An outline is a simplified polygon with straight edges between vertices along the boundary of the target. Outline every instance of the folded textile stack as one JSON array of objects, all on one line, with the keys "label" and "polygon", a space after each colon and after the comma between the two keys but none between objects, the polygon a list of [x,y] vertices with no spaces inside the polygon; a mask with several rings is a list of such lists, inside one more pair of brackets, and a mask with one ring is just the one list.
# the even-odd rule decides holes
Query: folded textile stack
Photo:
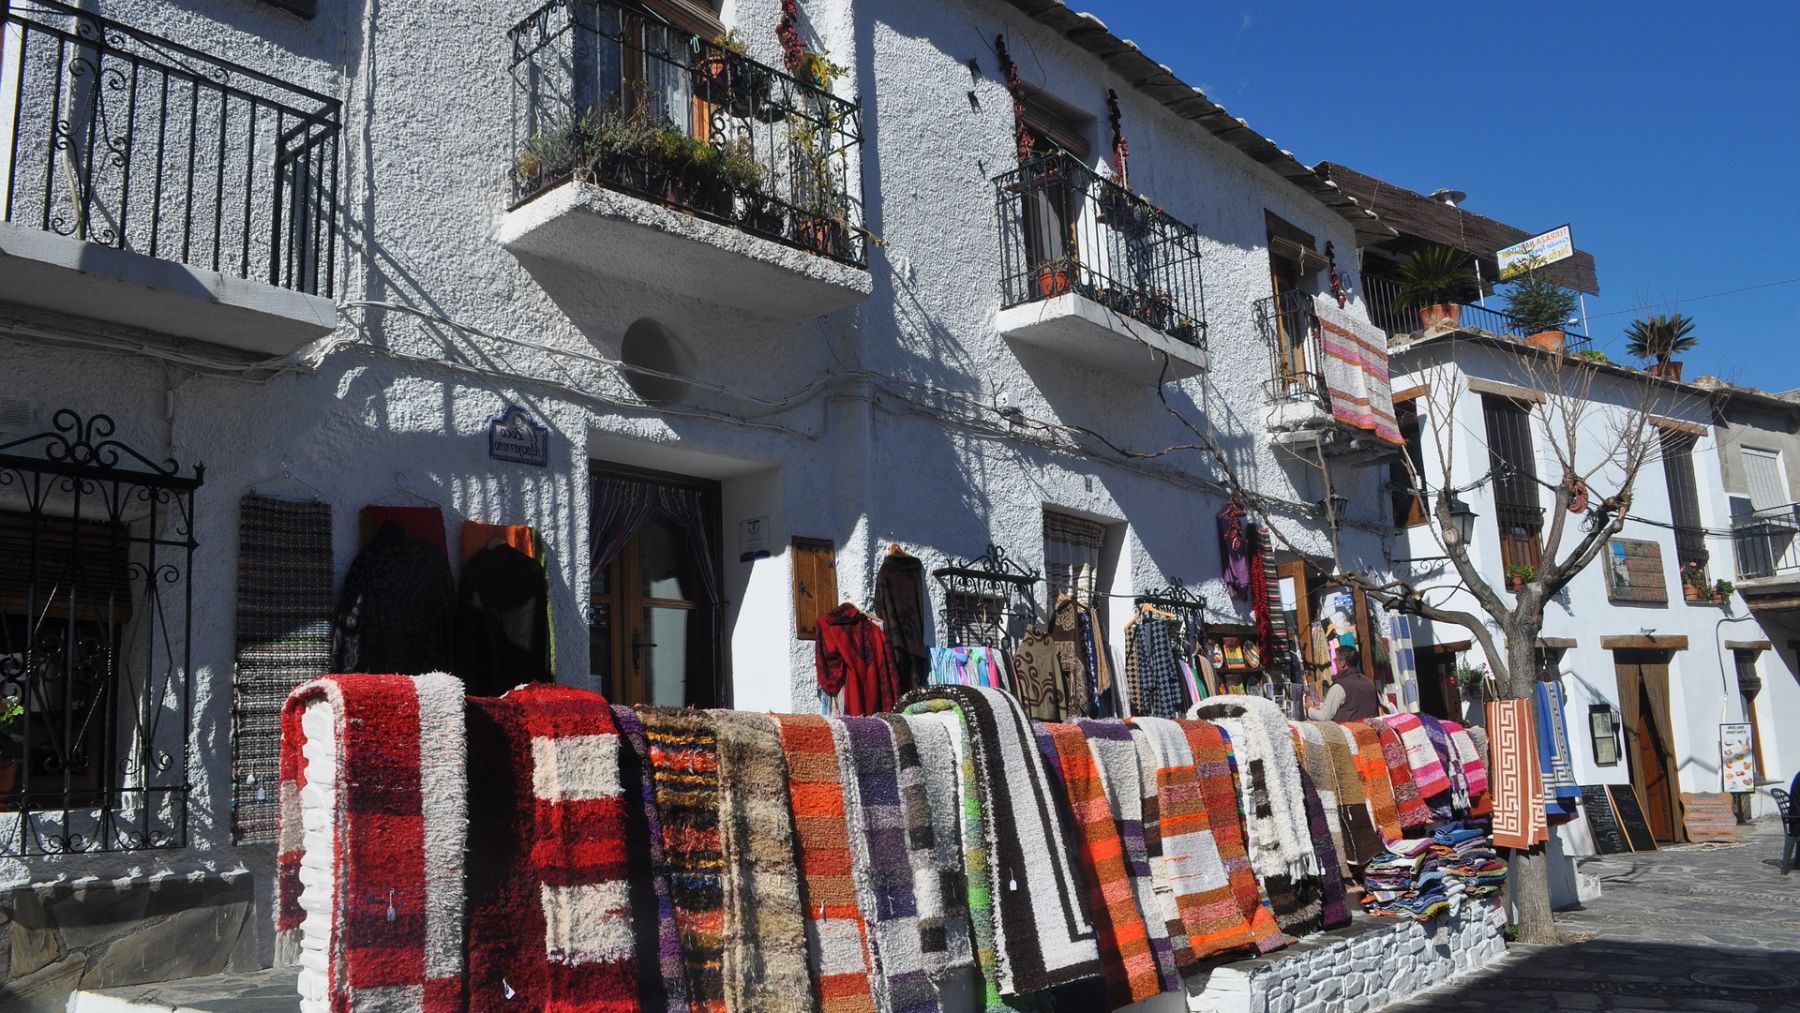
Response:
[{"label": "folded textile stack", "polygon": [[1426,921],[1450,910],[1450,894],[1431,839],[1409,839],[1389,842],[1389,851],[1377,856],[1364,866],[1364,909],[1371,915]]},{"label": "folded textile stack", "polygon": [[1430,840],[1430,849],[1449,883],[1460,888],[1463,895],[1474,897],[1492,895],[1505,883],[1506,870],[1486,833],[1458,822],[1454,822],[1436,827]]}]

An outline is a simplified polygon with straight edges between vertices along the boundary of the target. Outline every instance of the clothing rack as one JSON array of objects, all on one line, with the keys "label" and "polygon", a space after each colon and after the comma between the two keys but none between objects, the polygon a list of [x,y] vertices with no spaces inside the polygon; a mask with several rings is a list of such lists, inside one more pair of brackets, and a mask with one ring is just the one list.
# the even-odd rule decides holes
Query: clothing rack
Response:
[{"label": "clothing rack", "polygon": [[1134,597],[1134,604],[1152,606],[1180,614],[1193,623],[1204,633],[1208,625],[1205,601],[1178,578],[1173,578],[1167,586],[1140,593]]},{"label": "clothing rack", "polygon": [[968,559],[953,560],[950,565],[933,570],[932,575],[942,588],[944,606],[939,613],[943,644],[997,647],[1009,645],[1013,638],[1010,628],[1014,620],[1033,621],[1041,619],[1040,611],[1030,592],[1041,579],[1041,573],[1027,569],[1011,559],[1001,546],[990,542],[983,555]]}]

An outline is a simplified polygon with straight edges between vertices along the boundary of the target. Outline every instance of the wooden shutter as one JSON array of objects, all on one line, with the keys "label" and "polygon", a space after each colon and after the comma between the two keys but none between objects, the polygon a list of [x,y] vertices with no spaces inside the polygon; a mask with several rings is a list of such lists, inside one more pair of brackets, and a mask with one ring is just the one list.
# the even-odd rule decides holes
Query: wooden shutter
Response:
[{"label": "wooden shutter", "polygon": [[830,540],[795,537],[791,541],[793,573],[793,595],[796,637],[805,640],[814,639],[818,619],[837,605],[834,546]]}]

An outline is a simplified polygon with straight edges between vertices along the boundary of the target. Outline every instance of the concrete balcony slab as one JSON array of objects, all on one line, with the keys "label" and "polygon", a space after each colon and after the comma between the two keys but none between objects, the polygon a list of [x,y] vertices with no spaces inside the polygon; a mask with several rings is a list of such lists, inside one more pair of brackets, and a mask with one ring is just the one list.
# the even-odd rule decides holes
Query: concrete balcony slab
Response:
[{"label": "concrete balcony slab", "polygon": [[1207,351],[1170,336],[1139,321],[1116,312],[1080,294],[1068,293],[1003,309],[996,320],[999,331],[1010,340],[1034,346],[1115,374],[1153,384],[1192,377],[1207,370]]},{"label": "concrete balcony slab", "polygon": [[269,356],[287,354],[335,330],[339,318],[332,300],[113,247],[7,223],[0,223],[0,300],[67,315],[134,327]]},{"label": "concrete balcony slab", "polygon": [[539,258],[572,266],[600,279],[615,279],[683,299],[697,299],[772,321],[801,322],[858,303],[872,292],[870,272],[723,224],[585,182],[570,181],[505,214],[496,236],[500,244],[517,256]]}]

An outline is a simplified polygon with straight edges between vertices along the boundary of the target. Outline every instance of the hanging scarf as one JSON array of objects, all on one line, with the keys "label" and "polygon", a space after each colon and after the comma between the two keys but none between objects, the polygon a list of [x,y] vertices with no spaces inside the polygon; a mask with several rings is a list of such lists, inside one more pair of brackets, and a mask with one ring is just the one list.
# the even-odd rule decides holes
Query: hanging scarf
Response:
[{"label": "hanging scarf", "polygon": [[1193,756],[1207,818],[1240,917],[1249,924],[1252,948],[1258,953],[1268,953],[1283,946],[1286,942],[1258,885],[1248,852],[1245,822],[1232,745],[1222,728],[1210,721],[1186,720],[1176,722],[1186,735]]},{"label": "hanging scarf", "polygon": [[616,703],[611,709],[621,738],[620,779],[634,798],[627,807],[625,832],[632,894],[633,929],[638,945],[638,967],[658,969],[638,976],[638,1004],[645,1013],[683,1013],[688,1007],[678,936],[662,838],[661,820],[657,809],[650,753],[643,723],[634,708]]},{"label": "hanging scarf", "polygon": [[[1037,724],[1037,738],[1047,765],[1068,801],[1075,831],[1076,859],[1082,873],[1088,906],[1094,917],[1100,961],[1113,1009],[1138,1002],[1165,991],[1147,924],[1155,919],[1142,912],[1137,899],[1138,881],[1127,868],[1128,848],[1121,836],[1122,821],[1117,820],[1102,780],[1101,769],[1082,729],[1073,724]],[[1168,944],[1166,931],[1162,942],[1166,956]]]},{"label": "hanging scarf", "polygon": [[1092,925],[1079,896],[1079,881],[1068,863],[1068,851],[1032,731],[1015,699],[1002,691],[968,687],[937,687],[912,693],[902,702],[905,713],[933,700],[953,702],[966,726],[980,793],[988,800],[987,819],[995,850],[989,861],[988,877],[996,896],[996,939],[1007,955],[999,966],[1001,990],[1009,995],[1036,992],[1101,974]]},{"label": "hanging scarf", "polygon": [[728,1010],[752,1009],[774,1013],[811,1013],[812,999],[805,928],[800,909],[800,882],[787,787],[788,778],[776,722],[766,714],[713,709],[718,751],[719,833],[723,857],[724,945],[722,970]]},{"label": "hanging scarf", "polygon": [[882,716],[893,730],[898,759],[902,809],[919,910],[921,942],[927,973],[936,979],[973,964],[960,836],[957,760],[943,725],[926,719],[891,714]]},{"label": "hanging scarf", "polygon": [[1218,539],[1225,583],[1231,597],[1240,601],[1250,598],[1252,576],[1251,549],[1245,529],[1245,508],[1240,501],[1233,499],[1224,506],[1217,516]]},{"label": "hanging scarf", "polygon": [[889,724],[876,717],[848,718],[832,722],[840,769],[854,776],[854,790],[846,790],[853,856],[862,855],[868,872],[857,881],[863,908],[870,921],[876,970],[877,1001],[884,1013],[939,1013],[937,994],[925,971],[915,891],[901,808],[897,758]]},{"label": "hanging scarf", "polygon": [[807,715],[781,715],[777,717],[788,775],[788,787],[802,880],[803,916],[806,920],[809,970],[831,1013],[873,1013],[874,1002],[871,990],[872,962],[868,951],[867,930],[859,903],[849,841],[843,783],[849,776],[840,768],[833,730],[824,717]]},{"label": "hanging scarf", "polygon": [[723,938],[724,911],[717,740],[713,717],[709,712],[641,707],[638,712],[645,727],[678,934],[692,1013],[724,1013]]},{"label": "hanging scarf", "polygon": [[415,678],[399,675],[333,675],[301,684],[288,696],[281,709],[280,818],[278,829],[278,930],[284,952],[299,958],[305,1010],[372,1008],[394,1000],[428,1013],[461,1011],[465,1002],[462,874],[466,827],[466,764],[464,700],[460,681],[439,672]]}]

